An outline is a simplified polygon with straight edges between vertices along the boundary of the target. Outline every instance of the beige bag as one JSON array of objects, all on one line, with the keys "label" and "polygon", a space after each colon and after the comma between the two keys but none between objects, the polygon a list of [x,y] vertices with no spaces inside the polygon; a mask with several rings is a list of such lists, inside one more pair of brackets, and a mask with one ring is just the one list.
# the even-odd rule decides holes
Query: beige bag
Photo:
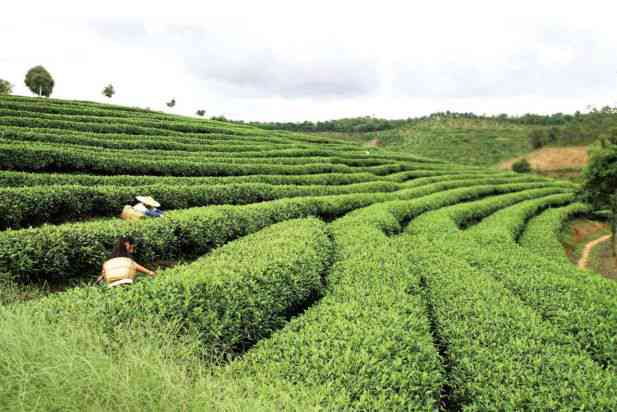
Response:
[{"label": "beige bag", "polygon": [[128,205],[126,205],[123,209],[120,217],[124,220],[131,221],[135,221],[140,219],[144,217],[145,216],[144,214],[137,211],[132,207]]}]

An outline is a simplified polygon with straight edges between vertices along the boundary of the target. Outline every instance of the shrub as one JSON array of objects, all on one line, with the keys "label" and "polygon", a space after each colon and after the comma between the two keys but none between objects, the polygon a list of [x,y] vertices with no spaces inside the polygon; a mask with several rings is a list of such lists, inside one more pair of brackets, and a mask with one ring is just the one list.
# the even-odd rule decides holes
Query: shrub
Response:
[{"label": "shrub", "polygon": [[514,172],[521,173],[527,173],[531,171],[531,166],[529,162],[525,159],[524,158],[517,161],[512,164],[512,169]]}]

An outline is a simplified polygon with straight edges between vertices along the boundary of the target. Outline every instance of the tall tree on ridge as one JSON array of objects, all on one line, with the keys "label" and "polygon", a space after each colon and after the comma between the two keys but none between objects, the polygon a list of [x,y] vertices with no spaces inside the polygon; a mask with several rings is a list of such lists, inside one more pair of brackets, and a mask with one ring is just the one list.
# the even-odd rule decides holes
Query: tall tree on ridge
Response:
[{"label": "tall tree on ridge", "polygon": [[27,73],[25,79],[25,83],[28,88],[35,94],[39,96],[49,97],[52,93],[54,85],[54,80],[50,73],[42,66],[38,65],[30,69]]}]

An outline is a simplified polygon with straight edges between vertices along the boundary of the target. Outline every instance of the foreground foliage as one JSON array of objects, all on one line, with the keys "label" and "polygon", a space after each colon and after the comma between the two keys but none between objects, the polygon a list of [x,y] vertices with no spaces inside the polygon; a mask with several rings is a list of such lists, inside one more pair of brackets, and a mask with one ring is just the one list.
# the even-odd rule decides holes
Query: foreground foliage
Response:
[{"label": "foreground foliage", "polygon": [[[0,97],[0,409],[17,410],[323,410],[409,411],[461,410],[617,410],[615,337],[617,322],[617,285],[590,273],[577,271],[564,257],[556,235],[567,219],[592,209],[576,200],[577,185],[534,176],[452,164],[321,136],[259,129],[253,126],[177,116],[136,108],[39,98]],[[519,136],[526,142],[527,122],[444,116],[413,124],[414,150],[424,155],[433,153],[461,163],[486,164],[519,151]],[[135,259],[149,267],[159,262],[176,266],[125,288],[94,287],[91,283],[120,235],[132,235],[138,244]],[[137,194],[152,195],[169,209],[164,218],[127,222],[112,217]],[[450,134],[468,145],[454,151]],[[534,124],[562,119],[527,119]],[[401,137],[389,131],[389,143]],[[59,291],[68,282],[76,287]]]}]

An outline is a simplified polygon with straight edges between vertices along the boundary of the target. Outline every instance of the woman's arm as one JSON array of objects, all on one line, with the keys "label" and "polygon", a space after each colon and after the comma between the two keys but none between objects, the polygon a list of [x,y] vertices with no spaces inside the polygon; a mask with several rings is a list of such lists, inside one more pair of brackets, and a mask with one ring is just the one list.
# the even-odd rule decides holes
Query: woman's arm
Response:
[{"label": "woman's arm", "polygon": [[150,270],[136,263],[135,264],[136,271],[147,274],[152,277],[156,276],[156,272]]},{"label": "woman's arm", "polygon": [[97,278],[95,283],[97,284],[101,282],[104,278],[105,272],[104,267],[101,271],[101,273],[99,277]]}]

